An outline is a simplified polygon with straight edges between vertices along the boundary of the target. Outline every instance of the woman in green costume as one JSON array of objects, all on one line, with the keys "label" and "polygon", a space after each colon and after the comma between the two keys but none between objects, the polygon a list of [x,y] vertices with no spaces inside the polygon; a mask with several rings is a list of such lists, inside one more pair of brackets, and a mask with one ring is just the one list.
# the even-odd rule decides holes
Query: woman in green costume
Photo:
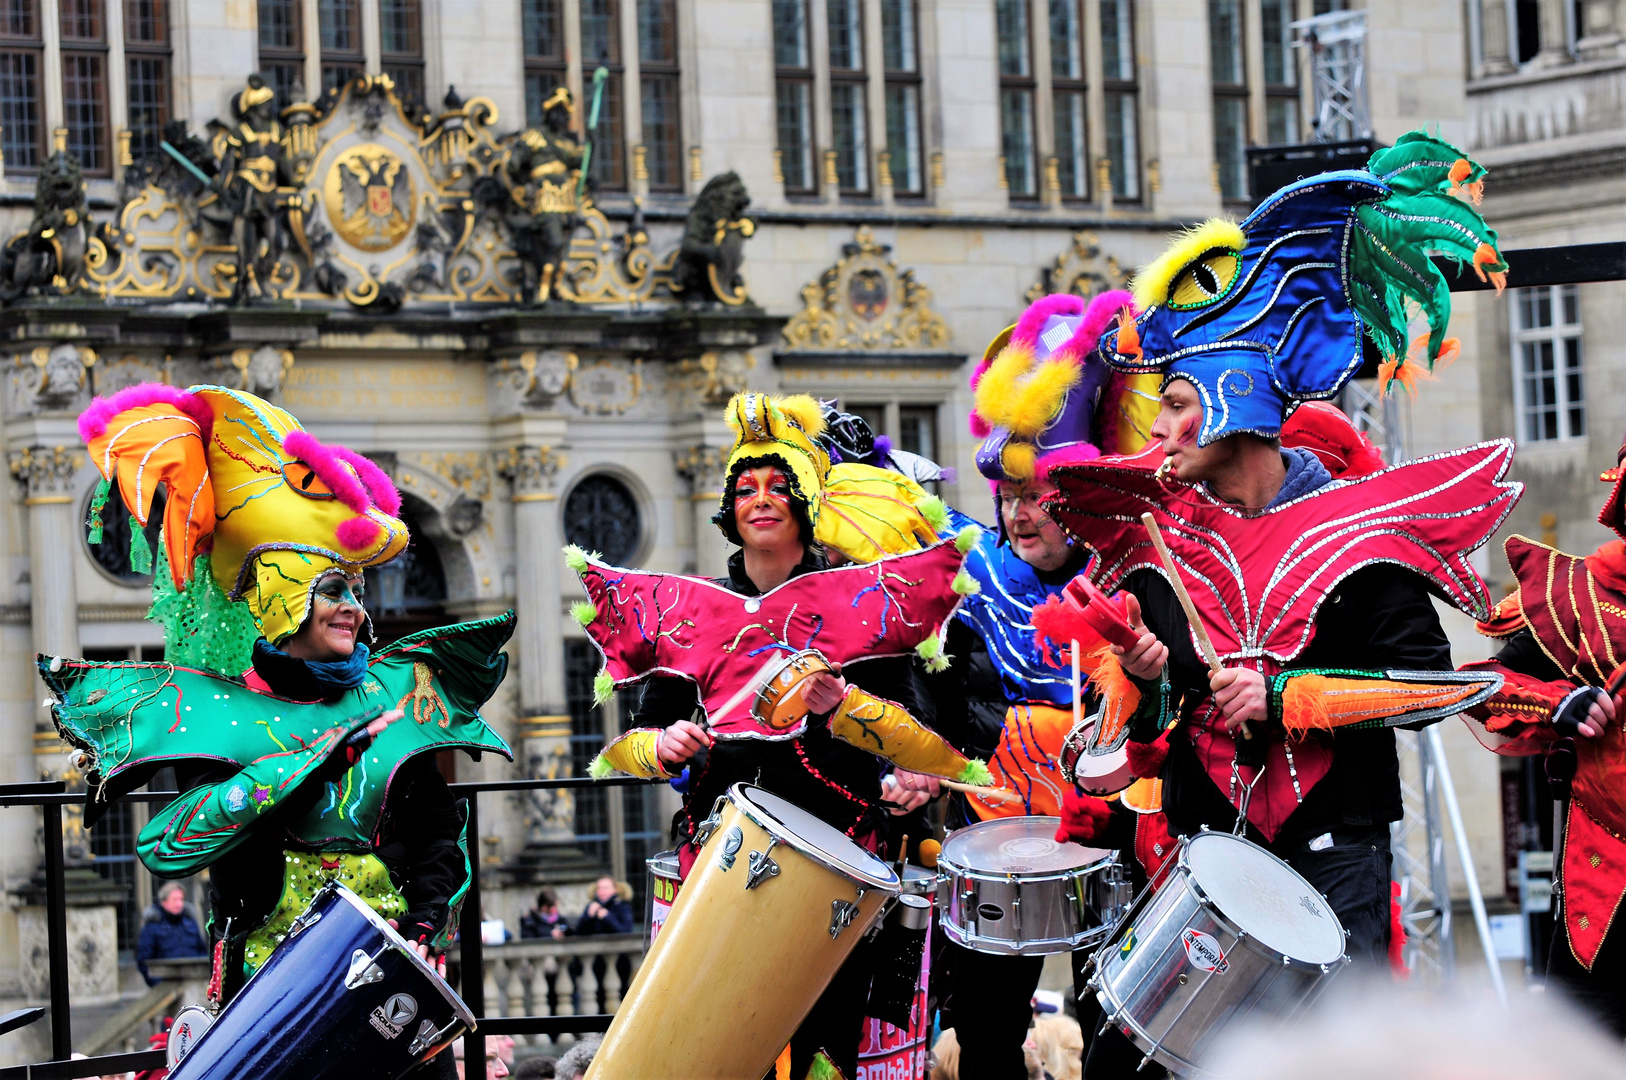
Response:
[{"label": "woman in green costume", "polygon": [[[268,957],[314,894],[326,881],[339,880],[381,913],[426,957],[449,946],[470,874],[463,809],[435,766],[436,751],[512,754],[477,712],[504,677],[513,614],[421,632],[371,654],[371,628],[361,598],[362,571],[400,555],[407,543],[398,493],[377,466],[349,450],[317,441],[289,414],[252,395],[217,387],[138,386],[95,404],[80,418],[81,433],[107,484],[118,483],[138,537],[150,511],[154,486],[168,487],[151,617],[166,626],[165,664],[97,663],[41,656],[40,673],[55,696],[53,713],[60,734],[81,751],[89,788],[87,823],[165,766],[174,767],[183,795],[157,813],[138,839],[139,858],[157,876],[179,879],[209,868],[219,1001],[225,1002]],[[102,494],[90,527],[97,533]]]}]

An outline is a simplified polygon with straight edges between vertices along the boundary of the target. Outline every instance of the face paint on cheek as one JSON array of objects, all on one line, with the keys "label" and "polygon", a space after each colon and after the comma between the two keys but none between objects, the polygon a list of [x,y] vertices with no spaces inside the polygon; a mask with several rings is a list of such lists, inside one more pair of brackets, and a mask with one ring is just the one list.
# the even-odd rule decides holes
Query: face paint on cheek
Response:
[{"label": "face paint on cheek", "polygon": [[1200,424],[1200,417],[1190,417],[1183,421],[1176,437],[1177,445],[1190,445],[1195,442]]}]

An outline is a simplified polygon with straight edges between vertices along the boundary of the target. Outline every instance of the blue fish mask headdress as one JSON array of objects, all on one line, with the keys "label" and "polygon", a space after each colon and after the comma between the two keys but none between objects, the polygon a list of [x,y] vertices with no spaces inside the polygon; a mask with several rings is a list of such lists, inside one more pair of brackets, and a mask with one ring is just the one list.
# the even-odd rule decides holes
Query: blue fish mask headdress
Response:
[{"label": "blue fish mask headdress", "polygon": [[[1190,230],[1136,277],[1133,287],[1138,319],[1124,319],[1100,338],[1099,354],[1112,367],[1188,380],[1202,399],[1204,415],[1198,445],[1243,432],[1277,438],[1285,418],[1300,402],[1334,397],[1361,366],[1363,331],[1381,350],[1380,387],[1397,380],[1408,386],[1458,345],[1444,336],[1450,313],[1449,284],[1428,257],[1433,250],[1471,264],[1478,275],[1502,289],[1507,268],[1498,251],[1496,234],[1467,200],[1478,202],[1484,171],[1454,147],[1422,132],[1412,132],[1370,158],[1367,169],[1324,173],[1291,184],[1270,195],[1241,225],[1215,218]],[[1409,323],[1419,308],[1431,332],[1409,341]]]}]

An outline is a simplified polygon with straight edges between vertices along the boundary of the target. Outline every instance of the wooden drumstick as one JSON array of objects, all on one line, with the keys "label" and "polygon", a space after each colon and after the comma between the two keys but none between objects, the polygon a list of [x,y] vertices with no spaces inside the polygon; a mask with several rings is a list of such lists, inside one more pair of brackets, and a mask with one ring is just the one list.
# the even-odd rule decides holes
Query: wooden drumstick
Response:
[{"label": "wooden drumstick", "polygon": [[980,787],[940,778],[939,783],[941,787],[966,794],[1008,802],[1021,802],[1021,796],[1006,789],[995,787]]},{"label": "wooden drumstick", "polygon": [[[1211,640],[1190,596],[1156,521],[1151,512],[1141,514],[1141,519],[1158,553],[1199,646],[1211,675],[1218,673],[1222,668]],[[1252,734],[1247,722],[1243,721],[1239,726],[1245,738],[1252,739]]]}]

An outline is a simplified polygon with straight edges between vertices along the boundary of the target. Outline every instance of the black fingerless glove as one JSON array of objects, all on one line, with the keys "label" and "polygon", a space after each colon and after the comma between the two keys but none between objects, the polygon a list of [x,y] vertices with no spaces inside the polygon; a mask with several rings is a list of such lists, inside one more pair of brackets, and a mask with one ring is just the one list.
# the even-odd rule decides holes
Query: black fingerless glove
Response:
[{"label": "black fingerless glove", "polygon": [[1553,711],[1552,718],[1553,727],[1559,736],[1565,738],[1575,738],[1579,733],[1578,729],[1580,724],[1587,721],[1589,711],[1592,704],[1605,698],[1605,692],[1597,688],[1589,686],[1582,686],[1573,690],[1562,699]]}]

